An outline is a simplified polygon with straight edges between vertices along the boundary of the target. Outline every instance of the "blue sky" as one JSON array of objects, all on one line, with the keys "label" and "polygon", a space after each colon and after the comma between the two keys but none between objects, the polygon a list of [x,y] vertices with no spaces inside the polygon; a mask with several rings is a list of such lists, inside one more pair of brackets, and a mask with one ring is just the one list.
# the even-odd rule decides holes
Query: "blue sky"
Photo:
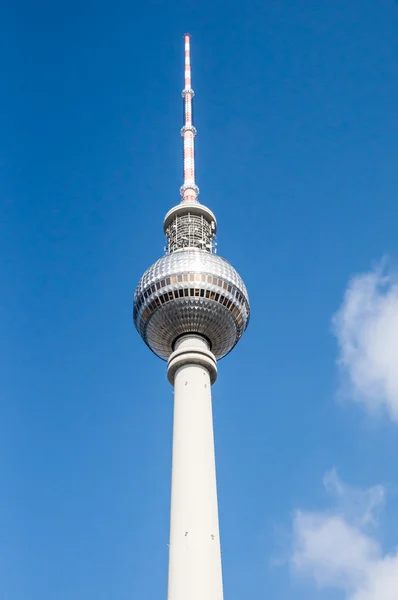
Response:
[{"label": "blue sky", "polygon": [[6,600],[97,600],[166,597],[168,524],[171,453],[172,395],[164,364],[143,345],[130,320],[133,291],[143,271],[163,253],[162,219],[178,200],[182,174],[182,140],[183,32],[191,32],[198,182],[202,200],[218,215],[218,250],[241,272],[250,293],[252,312],[250,327],[235,351],[219,364],[219,378],[213,389],[225,595],[228,600],[396,600],[390,566],[395,566],[398,537],[397,491],[398,323],[397,259],[398,5],[391,0],[313,0],[136,2],[26,2],[5,2],[1,20],[0,169],[1,200],[0,405],[0,596]]}]

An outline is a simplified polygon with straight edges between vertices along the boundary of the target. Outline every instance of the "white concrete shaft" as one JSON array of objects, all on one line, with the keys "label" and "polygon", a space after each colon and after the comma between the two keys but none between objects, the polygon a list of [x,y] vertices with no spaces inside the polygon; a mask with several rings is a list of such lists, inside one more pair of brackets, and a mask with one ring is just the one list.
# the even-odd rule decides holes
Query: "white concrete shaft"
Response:
[{"label": "white concrete shaft", "polygon": [[171,509],[168,596],[168,600],[222,600],[223,596],[215,463],[211,392],[211,383],[216,378],[216,361],[203,337],[196,335],[185,336],[177,343],[175,351],[169,361],[169,377],[174,379],[174,413]]}]

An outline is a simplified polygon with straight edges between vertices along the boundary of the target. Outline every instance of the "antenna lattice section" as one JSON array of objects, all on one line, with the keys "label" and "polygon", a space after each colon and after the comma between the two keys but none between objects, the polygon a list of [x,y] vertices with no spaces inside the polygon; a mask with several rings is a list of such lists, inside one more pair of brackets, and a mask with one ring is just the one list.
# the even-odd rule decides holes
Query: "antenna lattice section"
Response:
[{"label": "antenna lattice section", "polygon": [[214,222],[210,222],[201,215],[193,214],[187,211],[187,213],[175,216],[165,231],[167,240],[167,249],[168,253],[187,248],[196,248],[210,252],[213,252],[215,244],[214,240],[215,236],[215,226]]}]

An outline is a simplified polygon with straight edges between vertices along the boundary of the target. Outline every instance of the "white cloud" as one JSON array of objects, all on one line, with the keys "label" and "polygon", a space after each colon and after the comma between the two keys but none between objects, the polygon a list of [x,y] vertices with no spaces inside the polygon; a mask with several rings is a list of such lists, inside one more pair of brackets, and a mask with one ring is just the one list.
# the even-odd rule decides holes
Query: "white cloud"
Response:
[{"label": "white cloud", "polygon": [[375,534],[377,523],[377,513],[384,501],[384,490],[380,485],[365,491],[348,486],[341,481],[334,470],[325,476],[324,485],[328,492],[332,493],[337,501],[333,510],[321,512],[297,512],[294,517],[293,528],[293,545],[291,557],[291,564],[295,574],[312,579],[319,588],[335,588],[341,590],[346,600],[398,600],[398,553],[384,554]]},{"label": "white cloud", "polygon": [[344,378],[348,384],[350,397],[364,404],[371,413],[384,408],[394,421],[398,422],[398,276],[387,272],[383,264],[373,271],[354,277],[349,284],[341,307],[333,319],[334,330],[339,344],[339,362]]},{"label": "white cloud", "polygon": [[377,524],[377,516],[384,503],[385,491],[382,485],[377,485],[367,490],[363,490],[351,486],[341,481],[335,469],[333,469],[325,474],[323,481],[324,486],[329,495],[335,500],[335,512],[356,526],[363,527]]}]

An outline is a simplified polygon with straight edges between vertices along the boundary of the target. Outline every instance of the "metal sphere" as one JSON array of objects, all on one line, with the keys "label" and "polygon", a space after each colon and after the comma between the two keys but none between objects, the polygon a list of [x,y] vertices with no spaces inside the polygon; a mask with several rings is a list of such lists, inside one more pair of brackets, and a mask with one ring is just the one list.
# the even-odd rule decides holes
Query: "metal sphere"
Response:
[{"label": "metal sphere", "polygon": [[191,248],[167,254],[154,263],[143,275],[135,291],[133,316],[136,327],[142,338],[152,351],[162,359],[167,360],[172,352],[174,343],[182,334],[197,333],[208,339],[213,353],[218,360],[231,351],[242,335],[248,324],[250,311],[247,290],[241,278],[229,262],[218,256],[204,250]]}]

